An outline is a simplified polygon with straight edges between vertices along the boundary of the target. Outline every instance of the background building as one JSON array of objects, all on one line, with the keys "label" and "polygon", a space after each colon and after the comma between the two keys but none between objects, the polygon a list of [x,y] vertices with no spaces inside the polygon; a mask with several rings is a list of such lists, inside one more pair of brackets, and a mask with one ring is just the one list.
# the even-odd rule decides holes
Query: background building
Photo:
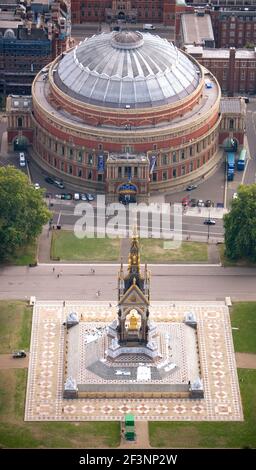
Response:
[{"label": "background building", "polygon": [[28,4],[17,4],[15,10],[11,8],[1,12],[0,23],[0,93],[4,96],[10,93],[21,94],[27,94],[31,92],[31,85],[33,80],[38,72],[58,55],[64,51],[70,46],[70,15],[68,3],[61,1],[50,3],[45,0],[39,3],[35,2]]},{"label": "background building", "polygon": [[[111,0],[72,0],[71,6],[72,12],[72,23],[97,22],[123,20],[131,22],[144,23],[163,23],[170,25],[175,23],[175,18],[176,0]],[[180,3],[184,4],[185,3],[180,0]]]},{"label": "background building", "polygon": [[256,92],[256,50],[238,49],[233,48],[227,49],[205,49],[201,47],[187,46],[186,51],[198,60],[203,65],[212,72],[215,77],[217,78],[223,92],[224,92],[231,96],[238,93],[255,94]]}]

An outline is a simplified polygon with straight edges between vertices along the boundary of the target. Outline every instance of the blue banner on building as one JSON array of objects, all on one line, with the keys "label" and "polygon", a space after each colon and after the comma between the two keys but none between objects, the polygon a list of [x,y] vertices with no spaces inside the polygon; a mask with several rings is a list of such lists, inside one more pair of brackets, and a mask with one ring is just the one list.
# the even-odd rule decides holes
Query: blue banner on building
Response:
[{"label": "blue banner on building", "polygon": [[98,172],[104,172],[104,157],[105,156],[102,155],[98,156]]},{"label": "blue banner on building", "polygon": [[154,170],[156,163],[156,156],[151,156],[150,161],[150,174],[152,174]]}]

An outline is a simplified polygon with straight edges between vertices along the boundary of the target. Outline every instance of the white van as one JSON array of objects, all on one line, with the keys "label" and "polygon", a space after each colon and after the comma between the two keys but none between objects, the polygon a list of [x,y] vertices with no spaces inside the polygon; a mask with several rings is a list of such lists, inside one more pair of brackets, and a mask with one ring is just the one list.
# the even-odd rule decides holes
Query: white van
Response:
[{"label": "white van", "polygon": [[143,30],[155,30],[156,29],[154,25],[153,27],[153,24],[144,24],[143,26]]},{"label": "white van", "polygon": [[25,154],[22,152],[20,152],[19,155],[19,163],[21,167],[27,166],[26,165]]}]

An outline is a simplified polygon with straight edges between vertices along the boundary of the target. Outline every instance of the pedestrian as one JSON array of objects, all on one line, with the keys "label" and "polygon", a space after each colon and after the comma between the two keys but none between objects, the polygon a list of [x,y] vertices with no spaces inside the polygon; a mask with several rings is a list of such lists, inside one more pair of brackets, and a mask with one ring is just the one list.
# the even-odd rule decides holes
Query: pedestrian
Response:
[{"label": "pedestrian", "polygon": [[61,277],[60,276],[59,272],[57,275],[57,278]]},{"label": "pedestrian", "polygon": [[109,305],[110,309],[112,306],[112,304],[110,302]]},{"label": "pedestrian", "polygon": [[63,307],[65,307],[65,299],[63,302]]},{"label": "pedestrian", "polygon": [[55,271],[55,267],[54,266],[52,270],[54,274]]}]

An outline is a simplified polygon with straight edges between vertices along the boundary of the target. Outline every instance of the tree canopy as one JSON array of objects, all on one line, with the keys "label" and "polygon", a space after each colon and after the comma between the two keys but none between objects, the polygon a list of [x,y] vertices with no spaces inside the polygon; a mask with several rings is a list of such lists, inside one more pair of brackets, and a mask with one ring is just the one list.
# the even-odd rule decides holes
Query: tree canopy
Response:
[{"label": "tree canopy", "polygon": [[44,224],[49,220],[50,214],[43,199],[42,191],[34,188],[30,183],[26,175],[12,166],[9,166],[0,168],[0,259],[3,260],[14,254],[17,249],[25,245],[39,235]]},{"label": "tree canopy", "polygon": [[248,258],[256,262],[256,184],[251,185],[241,185],[238,190],[238,197],[232,201],[231,210],[229,213],[224,216],[225,240],[225,254],[230,259]]}]

